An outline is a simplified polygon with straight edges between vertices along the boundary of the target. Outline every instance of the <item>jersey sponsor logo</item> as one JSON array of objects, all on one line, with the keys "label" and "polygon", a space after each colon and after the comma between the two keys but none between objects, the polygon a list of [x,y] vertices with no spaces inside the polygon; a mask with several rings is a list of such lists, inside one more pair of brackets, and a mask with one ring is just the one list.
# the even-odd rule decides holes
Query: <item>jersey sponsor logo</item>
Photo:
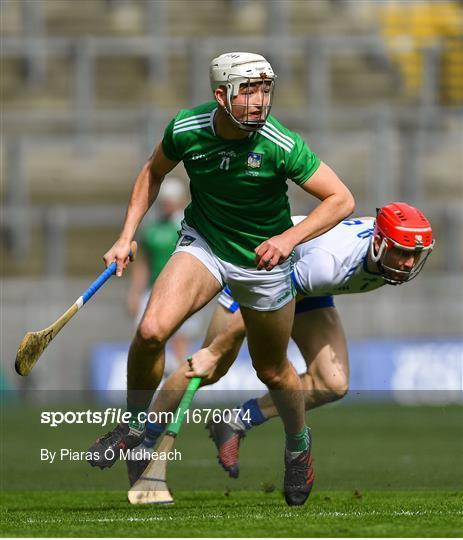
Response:
[{"label": "jersey sponsor logo", "polygon": [[189,235],[184,235],[181,239],[179,245],[181,247],[188,246],[193,243],[196,239],[196,238]]},{"label": "jersey sponsor logo", "polygon": [[341,221],[343,222],[341,223],[348,226],[356,225],[360,225],[363,224],[363,221],[359,219],[349,219]]},{"label": "jersey sponsor logo", "polygon": [[193,153],[190,159],[190,161],[196,161],[204,159],[207,160],[207,158],[206,154],[202,153],[194,152],[196,153]]},{"label": "jersey sponsor logo", "polygon": [[[369,238],[373,235],[374,231],[374,227],[371,227],[366,229],[359,232],[356,236],[359,238],[365,239]],[[343,220],[341,223],[348,226],[361,225],[365,222],[359,219],[350,219],[348,220]]]},{"label": "jersey sponsor logo", "polygon": [[247,166],[253,168],[260,168],[262,164],[263,155],[258,153],[250,152],[248,155],[247,162]]},{"label": "jersey sponsor logo", "polygon": [[220,151],[218,154],[221,156],[226,157],[230,157],[230,158],[238,156],[234,150],[223,150],[225,151]]}]

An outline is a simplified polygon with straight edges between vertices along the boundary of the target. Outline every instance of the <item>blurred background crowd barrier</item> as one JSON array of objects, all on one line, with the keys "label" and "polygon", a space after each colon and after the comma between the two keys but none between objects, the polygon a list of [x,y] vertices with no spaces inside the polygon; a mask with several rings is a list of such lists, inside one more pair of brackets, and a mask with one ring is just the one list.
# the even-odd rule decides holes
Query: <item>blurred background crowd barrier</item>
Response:
[{"label": "blurred background crowd barrier", "polygon": [[[133,330],[132,321],[124,309],[127,280],[113,280],[48,349],[28,380],[19,380],[13,370],[15,351],[25,331],[46,327],[75,300],[102,268],[101,256],[115,240],[135,176],[161,137],[166,123],[179,110],[211,99],[208,78],[209,59],[229,50],[248,50],[265,54],[278,76],[273,112],[286,125],[299,132],[317,154],[337,171],[353,192],[357,202],[356,215],[374,215],[375,208],[393,200],[403,200],[421,208],[432,222],[437,245],[422,274],[412,284],[336,300],[350,340],[416,338],[461,343],[454,349],[450,390],[462,389],[463,263],[463,162],[463,4],[455,1],[281,0],[2,0],[0,4],[1,28],[1,144],[2,367],[7,388],[80,389],[90,388],[92,350],[98,342],[129,341]],[[307,213],[314,203],[307,197],[296,197],[297,187],[289,186],[293,214]],[[198,341],[207,326],[210,308],[199,315]],[[186,183],[186,173],[180,166],[176,174]]]}]

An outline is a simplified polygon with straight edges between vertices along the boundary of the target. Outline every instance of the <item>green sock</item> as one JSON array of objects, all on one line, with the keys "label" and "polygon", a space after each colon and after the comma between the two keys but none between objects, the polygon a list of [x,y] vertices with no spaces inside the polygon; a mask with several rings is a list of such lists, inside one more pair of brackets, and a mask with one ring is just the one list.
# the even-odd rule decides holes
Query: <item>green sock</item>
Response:
[{"label": "green sock", "polygon": [[288,451],[293,452],[301,452],[305,450],[309,447],[310,443],[310,432],[307,426],[304,426],[304,429],[299,433],[294,434],[290,434],[286,433],[286,447]]},{"label": "green sock", "polygon": [[128,403],[127,409],[131,414],[131,416],[128,422],[129,428],[134,430],[136,431],[140,431],[144,429],[144,422],[140,422],[139,419],[139,413],[143,412],[146,410],[144,408],[136,407],[138,406],[130,405]]}]

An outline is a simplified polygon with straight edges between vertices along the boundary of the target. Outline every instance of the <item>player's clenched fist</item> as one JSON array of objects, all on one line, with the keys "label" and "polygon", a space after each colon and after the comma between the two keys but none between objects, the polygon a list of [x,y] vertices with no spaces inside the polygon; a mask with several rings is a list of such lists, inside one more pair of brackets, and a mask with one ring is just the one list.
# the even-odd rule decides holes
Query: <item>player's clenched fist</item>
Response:
[{"label": "player's clenched fist", "polygon": [[278,235],[266,240],[255,249],[256,257],[255,259],[258,271],[264,269],[268,271],[272,270],[277,265],[283,262],[289,257],[294,247],[292,243],[287,240],[283,235]]},{"label": "player's clenched fist", "polygon": [[211,384],[220,378],[221,374],[216,373],[217,366],[220,359],[220,355],[214,354],[210,348],[203,348],[191,356],[189,362],[189,369],[185,374],[187,378],[200,377],[203,379],[203,383]]},{"label": "player's clenched fist", "polygon": [[108,267],[114,260],[117,265],[116,273],[117,277],[121,277],[123,272],[128,265],[129,261],[134,259],[137,246],[136,241],[121,240],[120,238],[103,257],[106,267]]}]

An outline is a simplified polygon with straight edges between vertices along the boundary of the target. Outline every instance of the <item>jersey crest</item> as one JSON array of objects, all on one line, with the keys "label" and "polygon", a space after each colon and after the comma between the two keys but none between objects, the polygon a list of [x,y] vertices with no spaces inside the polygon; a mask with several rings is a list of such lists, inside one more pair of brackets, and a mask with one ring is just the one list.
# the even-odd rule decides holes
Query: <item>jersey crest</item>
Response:
[{"label": "jersey crest", "polygon": [[259,168],[261,167],[263,155],[258,153],[250,152],[248,155],[247,162],[247,166],[253,168]]}]

